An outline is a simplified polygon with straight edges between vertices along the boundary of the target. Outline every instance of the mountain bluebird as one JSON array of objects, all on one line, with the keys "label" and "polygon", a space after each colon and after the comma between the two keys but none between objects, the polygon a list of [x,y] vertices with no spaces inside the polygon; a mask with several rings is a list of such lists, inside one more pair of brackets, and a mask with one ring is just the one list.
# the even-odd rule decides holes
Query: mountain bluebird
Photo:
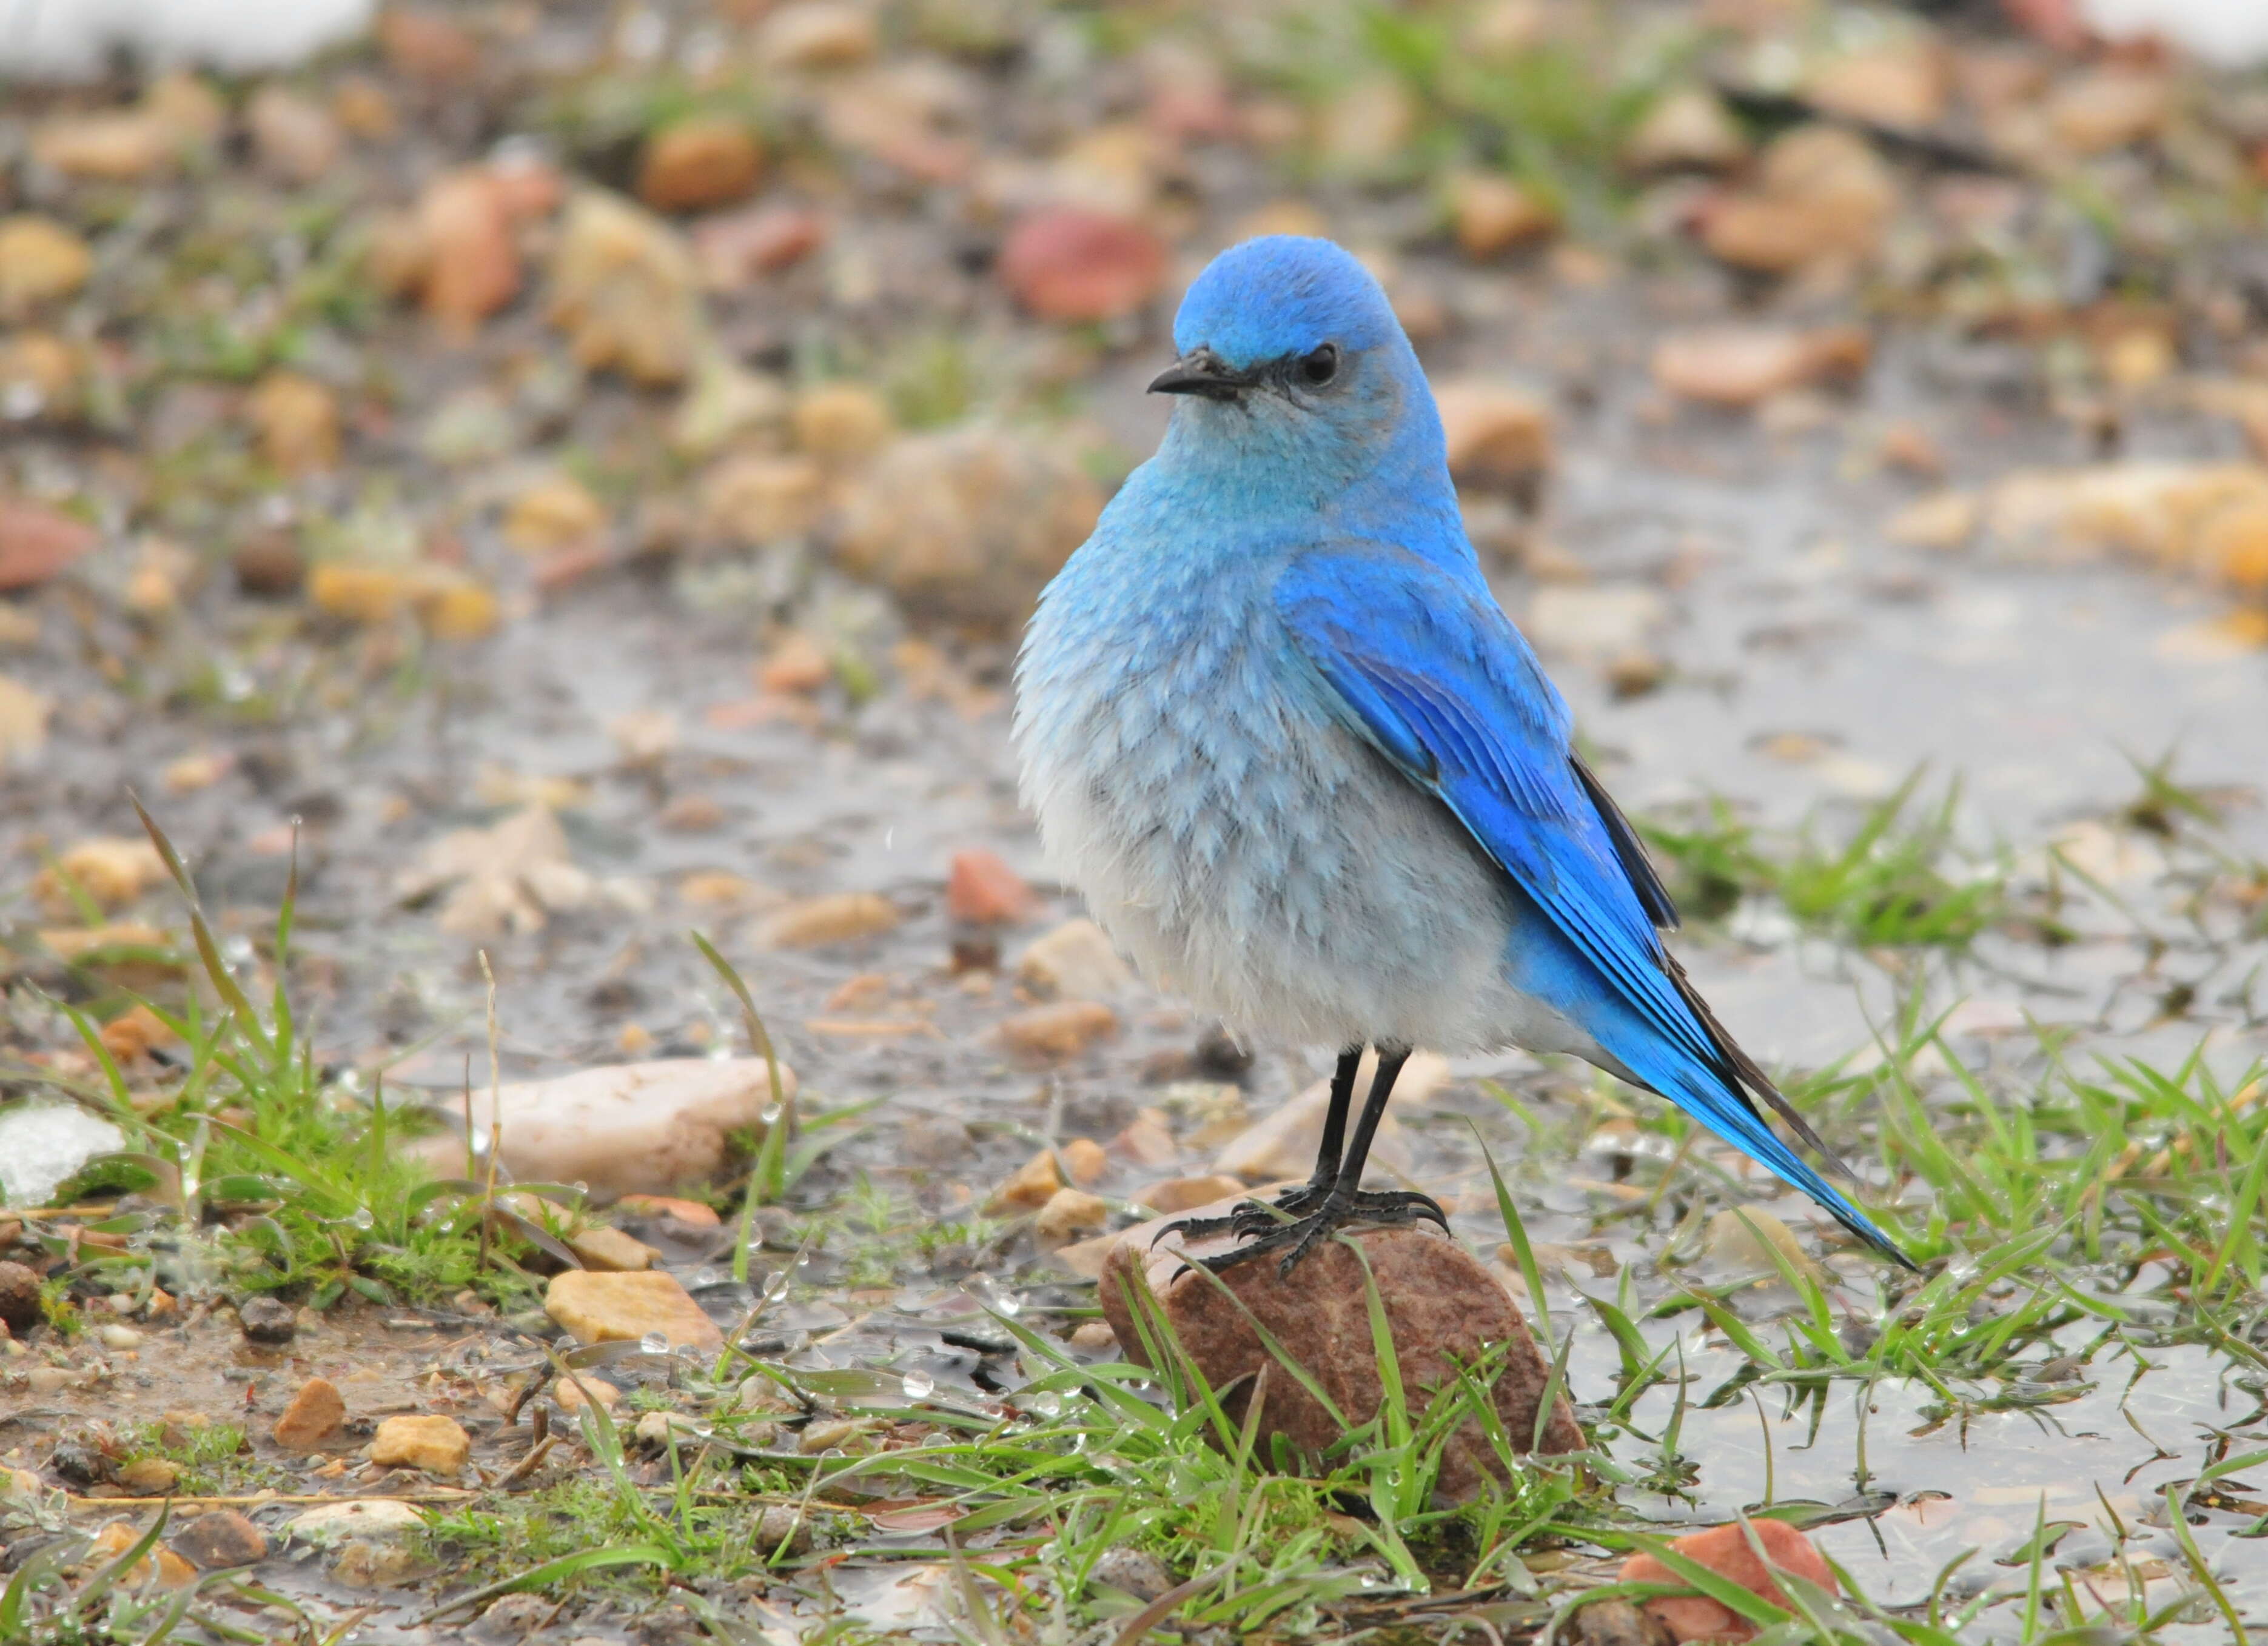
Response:
[{"label": "mountain bluebird", "polygon": [[[1286,1274],[1321,1237],[1347,1222],[1447,1221],[1425,1195],[1362,1192],[1360,1175],[1395,1081],[1412,1047],[1571,1054],[1664,1098],[1814,1198],[1877,1252],[1908,1261],[1887,1237],[1772,1132],[1763,1105],[1824,1156],[1817,1137],[1712,1015],[1659,937],[1677,916],[1632,827],[1571,746],[1570,710],[1489,590],[1462,525],[1438,413],[1421,368],[1381,288],[1350,254],[1325,239],[1268,236],[1224,252],[1190,287],[1174,321],[1175,361],[1149,387],[1180,397],[1157,455],[1135,471],[1042,598],[1019,658],[1014,731],[1025,794],[1050,853],[1083,890],[1097,918],[1159,985],[1182,992],[1233,1027],[1342,1047],[1314,1177],[1267,1208],[1253,1201],[1192,1230],[1255,1237],[1211,1266],[1280,1250]],[[1363,1048],[1377,1048],[1376,1070],[1350,1138],[1347,1125]]]}]

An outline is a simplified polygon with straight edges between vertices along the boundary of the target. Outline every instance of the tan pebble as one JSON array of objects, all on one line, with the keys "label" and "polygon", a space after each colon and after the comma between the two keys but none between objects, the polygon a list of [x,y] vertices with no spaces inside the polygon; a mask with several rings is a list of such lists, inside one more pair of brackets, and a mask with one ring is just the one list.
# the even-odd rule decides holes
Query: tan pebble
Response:
[{"label": "tan pebble", "polygon": [[258,435],[262,457],[286,474],[328,470],[336,465],[340,453],[340,424],[335,397],[328,386],[298,372],[280,370],[267,374],[247,399],[245,410]]},{"label": "tan pebble", "polygon": [[947,912],[952,918],[977,924],[1014,924],[1028,917],[1036,900],[1030,887],[998,854],[980,848],[956,852],[951,861],[946,893]]},{"label": "tan pebble", "polygon": [[771,693],[812,693],[827,684],[834,673],[832,662],[815,640],[802,632],[792,633],[775,647],[756,670],[755,680],[760,688]]},{"label": "tan pebble", "polygon": [[144,1457],[124,1465],[116,1471],[113,1478],[118,1485],[132,1495],[139,1496],[151,1496],[170,1494],[175,1489],[180,1476],[180,1466],[168,1459],[154,1457]]},{"label": "tan pebble", "polygon": [[1244,1193],[1246,1186],[1242,1179],[1224,1174],[1167,1179],[1139,1192],[1134,1198],[1138,1203],[1160,1214],[1179,1212]]},{"label": "tan pebble", "polygon": [[875,390],[859,384],[838,381],[810,389],[799,397],[792,412],[792,423],[798,448],[824,463],[839,464],[867,456],[885,444],[893,431],[894,420],[886,401]]},{"label": "tan pebble", "polygon": [[652,1217],[670,1217],[690,1228],[715,1228],[720,1225],[720,1215],[711,1207],[702,1202],[666,1196],[635,1194],[622,1196],[616,1203],[617,1209],[634,1216]]},{"label": "tan pebble", "polygon": [[1068,1000],[1101,1000],[1114,998],[1132,985],[1133,976],[1108,937],[1092,920],[1081,918],[1067,922],[1032,943],[1018,963],[1018,979],[1038,995]]},{"label": "tan pebble", "polygon": [[347,132],[367,142],[390,141],[399,130],[399,120],[394,104],[382,85],[368,76],[357,74],[344,77],[336,85],[332,101],[332,115]]},{"label": "tan pebble", "polygon": [[858,1420],[835,1419],[812,1422],[805,1427],[799,1438],[797,1450],[806,1454],[814,1454],[831,1450],[848,1449],[865,1430]]},{"label": "tan pebble", "polygon": [[526,555],[544,555],[589,542],[602,534],[608,522],[605,507],[585,485],[569,475],[552,476],[521,492],[510,504],[502,528],[507,544]]},{"label": "tan pebble", "polygon": [[763,149],[754,134],[738,119],[695,115],[662,128],[648,139],[640,163],[637,190],[643,202],[659,210],[676,212],[709,209],[739,201],[753,191],[762,170]]},{"label": "tan pebble", "polygon": [[609,1382],[578,1371],[571,1376],[563,1376],[555,1380],[552,1390],[553,1397],[563,1410],[573,1412],[593,1402],[610,1411],[621,1400],[620,1391]]},{"label": "tan pebble", "polygon": [[1885,525],[1885,535],[1895,544],[1939,550],[1956,549],[1966,544],[1975,533],[1983,512],[1980,502],[1974,494],[1947,490],[1916,501],[1898,511]]},{"label": "tan pebble", "polygon": [[664,1271],[621,1273],[565,1272],[552,1278],[546,1291],[545,1308],[549,1317],[580,1341],[639,1341],[650,1334],[659,1334],[671,1348],[687,1346],[706,1350],[721,1347],[723,1334],[675,1278]]},{"label": "tan pebble", "polygon": [[659,1254],[623,1231],[600,1224],[578,1232],[567,1238],[567,1246],[590,1269],[607,1272],[638,1272],[651,1268]]},{"label": "tan pebble", "polygon": [[1039,1210],[1033,1223],[1035,1236],[1045,1244],[1065,1244],[1081,1235],[1097,1231],[1108,1225],[1109,1204],[1101,1197],[1076,1188],[1059,1189]]},{"label": "tan pebble", "polygon": [[1697,170],[1720,171],[1737,165],[1747,157],[1748,142],[1740,126],[1714,92],[1696,85],[1672,89],[1657,100],[1631,133],[1621,153],[1624,163],[1637,171]]},{"label": "tan pebble", "polygon": [[706,473],[700,485],[701,515],[705,530],[748,547],[761,547],[782,539],[799,536],[818,524],[826,509],[828,477],[816,461],[806,455],[761,453],[725,456]]},{"label": "tan pebble", "polygon": [[[160,1588],[175,1589],[189,1586],[197,1581],[197,1570],[191,1563],[162,1544],[123,1576],[128,1584],[138,1584],[154,1580]],[[143,1533],[125,1521],[114,1521],[102,1527],[81,1560],[81,1565],[93,1569],[114,1561],[129,1552]]]},{"label": "tan pebble", "polygon": [[469,1459],[470,1437],[454,1419],[438,1415],[389,1416],[379,1422],[369,1450],[372,1463],[383,1467],[409,1466],[438,1475],[454,1475]]},{"label": "tan pebble", "polygon": [[1469,258],[1480,260],[1550,234],[1558,226],[1558,213],[1530,190],[1509,178],[1492,173],[1462,173],[1452,179],[1448,188],[1451,224],[1461,250]]},{"label": "tan pebble", "polygon": [[1033,1008],[1009,1017],[1000,1026],[1001,1038],[1012,1048],[1032,1056],[1050,1060],[1072,1057],[1097,1040],[1116,1033],[1118,1016],[1109,1006],[1093,1000],[1068,1000]]},{"label": "tan pebble", "polygon": [[1140,1165],[1153,1167],[1169,1166],[1180,1157],[1180,1149],[1163,1111],[1152,1108],[1138,1112],[1136,1119],[1112,1140],[1111,1147]]},{"label": "tan pebble", "polygon": [[1451,474],[1462,486],[1521,495],[1551,465],[1552,428],[1549,408],[1534,394],[1510,386],[1454,378],[1441,385],[1437,393]]},{"label": "tan pebble", "polygon": [[0,218],[0,319],[6,319],[39,304],[70,296],[85,284],[93,268],[92,254],[83,239],[55,220],[28,213]]},{"label": "tan pebble", "polygon": [[1013,1211],[1038,1209],[1064,1187],[1053,1150],[1042,1150],[1015,1172],[983,1205],[987,1216],[998,1216]]},{"label": "tan pebble", "polygon": [[1107,1321],[1093,1319],[1082,1322],[1072,1333],[1070,1339],[1072,1348],[1089,1353],[1101,1353],[1114,1351],[1118,1347],[1116,1334]]},{"label": "tan pebble", "polygon": [[814,898],[792,905],[770,918],[762,927],[761,937],[769,945],[779,948],[817,947],[873,937],[893,930],[899,922],[899,913],[889,900],[875,893],[850,893]]},{"label": "tan pebble", "polygon": [[874,19],[865,8],[840,0],[798,0],[772,11],[764,19],[755,40],[759,58],[768,68],[804,70],[843,68],[873,57],[880,41]]},{"label": "tan pebble", "polygon": [[203,1513],[188,1521],[169,1539],[174,1552],[207,1571],[254,1565],[265,1558],[269,1551],[268,1539],[260,1528],[243,1514],[228,1509]]},{"label": "tan pebble", "polygon": [[261,87],[247,103],[245,118],[261,167],[289,183],[306,184],[320,179],[337,163],[342,149],[342,133],[331,113],[273,81]]},{"label": "tan pebble", "polygon": [[347,1415],[344,1402],[335,1384],[317,1376],[303,1383],[273,1427],[272,1437],[277,1444],[291,1450],[308,1451],[318,1449],[341,1431]]},{"label": "tan pebble", "polygon": [[1108,1166],[1107,1154],[1101,1145],[1088,1138],[1080,1137],[1069,1140],[1056,1151],[1063,1168],[1068,1173],[1072,1183],[1081,1187],[1091,1186],[1101,1179]]}]

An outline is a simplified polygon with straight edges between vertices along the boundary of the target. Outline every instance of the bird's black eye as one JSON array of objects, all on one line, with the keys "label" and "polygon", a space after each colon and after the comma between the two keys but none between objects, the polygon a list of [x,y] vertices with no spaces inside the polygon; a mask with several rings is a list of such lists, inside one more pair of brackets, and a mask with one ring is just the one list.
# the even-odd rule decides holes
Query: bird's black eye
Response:
[{"label": "bird's black eye", "polygon": [[1336,345],[1325,343],[1301,356],[1297,363],[1298,372],[1303,382],[1311,386],[1320,387],[1329,384],[1337,375],[1341,356]]}]

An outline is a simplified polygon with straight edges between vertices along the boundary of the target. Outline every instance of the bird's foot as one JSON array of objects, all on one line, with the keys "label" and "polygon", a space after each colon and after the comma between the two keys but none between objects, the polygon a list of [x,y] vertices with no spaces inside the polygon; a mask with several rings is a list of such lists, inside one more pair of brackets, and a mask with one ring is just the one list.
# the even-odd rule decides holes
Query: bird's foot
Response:
[{"label": "bird's foot", "polygon": [[1226,1232],[1245,1237],[1266,1234],[1314,1211],[1327,1201],[1334,1186],[1330,1183],[1310,1180],[1285,1191],[1271,1202],[1256,1199],[1241,1201],[1225,1215],[1212,1217],[1181,1219],[1160,1227],[1152,1244],[1171,1233],[1186,1240],[1205,1238]]},{"label": "bird's foot", "polygon": [[1278,1278],[1287,1278],[1322,1240],[1339,1229],[1357,1224],[1390,1226],[1431,1220],[1447,1232],[1447,1220],[1442,1208],[1429,1196],[1415,1192],[1327,1189],[1307,1203],[1314,1209],[1283,1222],[1271,1216],[1265,1226],[1238,1227],[1235,1219],[1246,1208],[1241,1206],[1227,1218],[1204,1221],[1227,1223],[1230,1231],[1256,1236],[1230,1252],[1196,1260],[1217,1275],[1263,1255],[1283,1253],[1278,1264]]}]

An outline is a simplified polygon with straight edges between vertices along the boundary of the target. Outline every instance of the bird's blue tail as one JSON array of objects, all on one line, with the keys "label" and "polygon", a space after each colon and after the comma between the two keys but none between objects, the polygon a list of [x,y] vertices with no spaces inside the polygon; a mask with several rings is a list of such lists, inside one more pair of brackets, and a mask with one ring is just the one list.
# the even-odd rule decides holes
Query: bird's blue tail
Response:
[{"label": "bird's blue tail", "polygon": [[1672,1101],[1722,1140],[1751,1157],[1786,1182],[1808,1194],[1844,1226],[1881,1254],[1911,1270],[1916,1267],[1910,1257],[1874,1223],[1785,1143],[1727,1078],[1658,1042],[1631,1056],[1612,1046],[1607,1047],[1648,1087]]}]

